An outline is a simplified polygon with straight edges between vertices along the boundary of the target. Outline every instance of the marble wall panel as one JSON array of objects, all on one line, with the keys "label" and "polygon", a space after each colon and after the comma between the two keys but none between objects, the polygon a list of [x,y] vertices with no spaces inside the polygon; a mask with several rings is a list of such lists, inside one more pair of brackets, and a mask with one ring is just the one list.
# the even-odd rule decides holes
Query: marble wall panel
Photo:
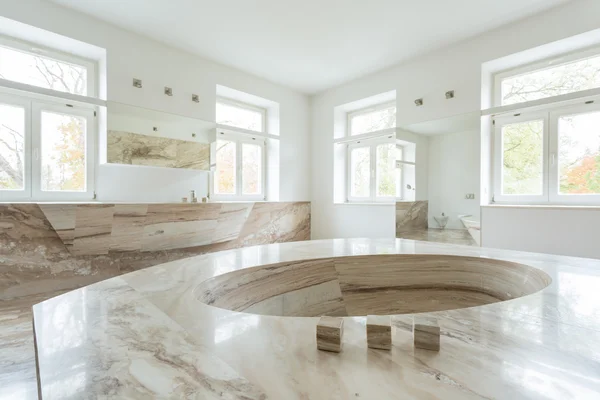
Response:
[{"label": "marble wall panel", "polygon": [[416,201],[412,202],[396,202],[396,237],[402,237],[402,233],[408,233],[425,230],[428,228],[428,201]]},{"label": "marble wall panel", "polygon": [[210,144],[144,135],[129,132],[115,131],[110,130],[108,134],[107,145],[107,159],[108,163],[125,164],[203,170],[209,170]]}]

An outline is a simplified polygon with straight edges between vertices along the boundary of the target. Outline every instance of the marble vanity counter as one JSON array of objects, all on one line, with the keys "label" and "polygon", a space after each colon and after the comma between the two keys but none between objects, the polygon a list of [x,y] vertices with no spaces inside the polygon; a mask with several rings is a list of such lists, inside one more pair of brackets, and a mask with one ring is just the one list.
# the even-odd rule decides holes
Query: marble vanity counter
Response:
[{"label": "marble vanity counter", "polygon": [[212,203],[0,203],[0,305],[28,297],[37,298],[41,295],[51,296],[55,293],[80,287],[135,270],[201,254],[253,245],[310,239],[310,224],[311,206],[309,202],[262,202]]},{"label": "marble vanity counter", "polygon": [[[600,399],[600,304],[597,293],[600,282],[600,260],[594,260],[404,240],[341,239],[263,245],[190,257],[109,279],[36,304],[33,309],[41,399],[94,398],[309,399],[539,399]],[[320,272],[290,280],[295,291],[286,292],[283,301],[306,310],[312,305],[332,304],[325,286],[336,283],[343,288],[340,314],[357,315],[361,310],[350,311],[346,293],[348,282],[354,280],[354,289],[368,290],[374,282],[370,274],[349,279],[354,261],[370,255],[392,259],[395,253],[408,260],[438,259],[442,261],[422,265],[442,274],[462,265],[443,261],[446,256],[468,256],[464,263],[473,274],[481,265],[482,275],[449,276],[443,280],[456,289],[470,280],[481,289],[474,294],[494,294],[487,305],[426,313],[438,318],[441,328],[441,351],[435,352],[413,348],[409,315],[393,315],[393,347],[391,351],[367,349],[364,316],[344,317],[343,351],[335,354],[316,350],[315,338],[316,317],[286,317],[253,313],[251,307],[270,308],[264,301],[278,296],[276,292],[265,294],[260,280],[271,279],[273,288],[282,287],[280,269],[297,274],[302,270]],[[247,312],[229,311],[221,301],[227,297]],[[491,264],[507,267],[505,273],[489,273]],[[227,284],[210,287],[225,277]],[[244,276],[237,284],[229,277]],[[382,268],[380,261],[373,263],[373,268]],[[275,263],[277,267],[253,268]],[[299,288],[310,290],[300,296]],[[344,266],[334,264],[343,258]],[[451,301],[464,299],[461,294]]]}]

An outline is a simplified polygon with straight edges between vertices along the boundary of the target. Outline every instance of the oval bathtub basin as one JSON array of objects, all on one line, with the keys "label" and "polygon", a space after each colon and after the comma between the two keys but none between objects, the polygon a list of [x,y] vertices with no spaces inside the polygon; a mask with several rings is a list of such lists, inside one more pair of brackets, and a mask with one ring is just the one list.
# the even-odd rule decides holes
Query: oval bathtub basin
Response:
[{"label": "oval bathtub basin", "polygon": [[551,278],[543,271],[523,264],[486,258],[443,255],[396,255],[381,255],[355,256],[285,262],[235,271],[206,280],[195,288],[195,297],[203,303],[228,310],[265,315],[297,317],[334,316],[355,316],[421,313],[464,308],[504,301],[532,294],[545,288],[551,283]]}]

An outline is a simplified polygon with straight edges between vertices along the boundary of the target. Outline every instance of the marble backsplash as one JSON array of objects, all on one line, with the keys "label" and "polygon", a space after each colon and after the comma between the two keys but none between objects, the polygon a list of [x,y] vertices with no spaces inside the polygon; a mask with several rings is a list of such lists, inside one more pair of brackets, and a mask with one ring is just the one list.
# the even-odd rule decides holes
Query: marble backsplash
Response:
[{"label": "marble backsplash", "polygon": [[401,237],[402,234],[425,230],[428,228],[428,201],[416,201],[412,202],[396,202],[396,237]]},{"label": "marble backsplash", "polygon": [[202,170],[209,170],[210,144],[145,135],[120,131],[109,130],[107,141],[107,159],[108,163],[175,168],[180,168]]},{"label": "marble backsplash", "polygon": [[21,300],[31,297],[41,299],[128,272],[195,255],[253,245],[310,239],[310,202],[258,202],[253,203],[137,204],[0,204],[0,302],[4,307],[12,300]]}]

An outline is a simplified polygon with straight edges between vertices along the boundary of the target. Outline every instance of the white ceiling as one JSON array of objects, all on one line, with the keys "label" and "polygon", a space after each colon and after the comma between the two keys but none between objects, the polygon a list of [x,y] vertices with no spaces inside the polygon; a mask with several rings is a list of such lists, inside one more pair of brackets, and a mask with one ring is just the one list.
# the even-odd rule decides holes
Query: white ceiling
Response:
[{"label": "white ceiling", "polygon": [[570,0],[307,0],[49,0],[86,13],[126,29],[152,38],[166,44],[236,68],[306,93],[315,93],[392,65],[550,8]]}]

